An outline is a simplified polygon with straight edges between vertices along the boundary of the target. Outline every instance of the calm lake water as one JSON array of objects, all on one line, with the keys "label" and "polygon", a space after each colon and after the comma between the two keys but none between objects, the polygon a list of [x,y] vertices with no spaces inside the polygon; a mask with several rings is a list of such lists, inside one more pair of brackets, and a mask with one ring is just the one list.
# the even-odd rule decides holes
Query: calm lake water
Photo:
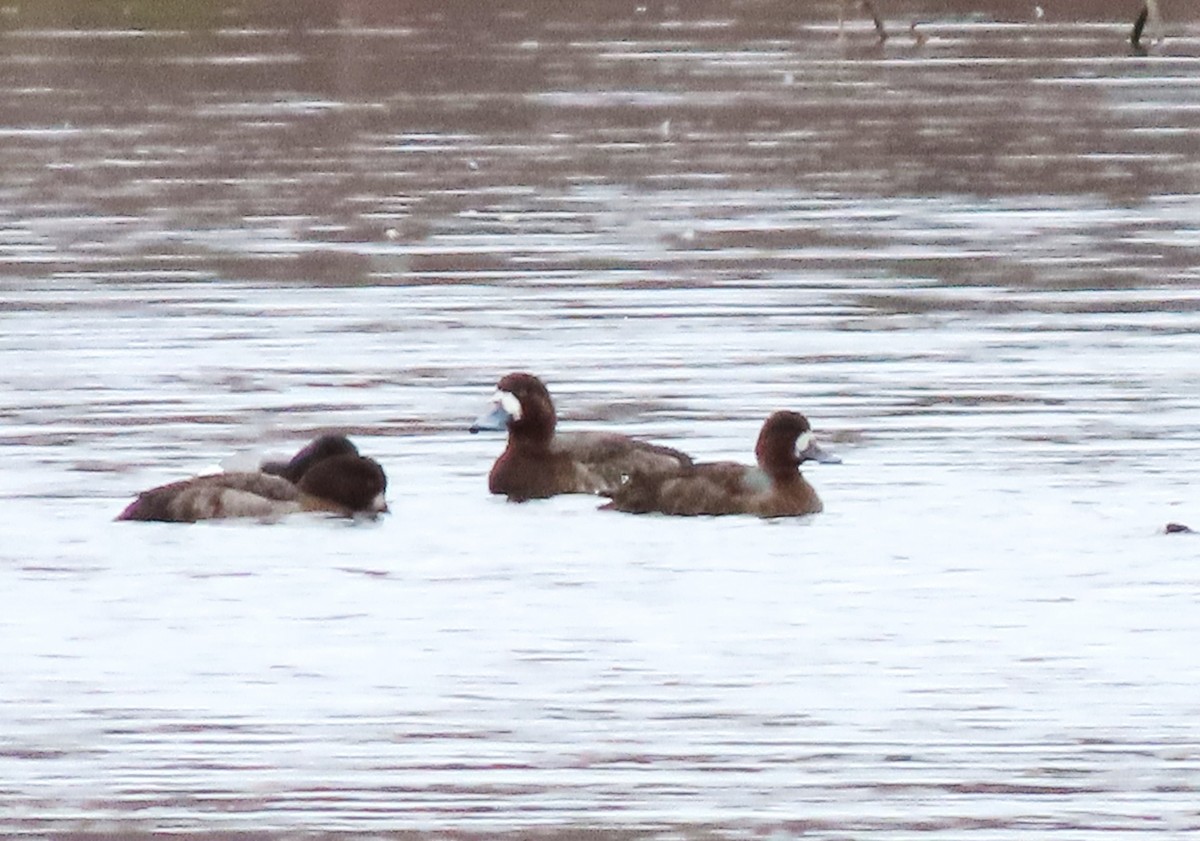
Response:
[{"label": "calm lake water", "polygon": [[[1161,533],[1168,520],[1200,524],[1194,481],[1200,446],[1200,8],[1164,0],[1165,39],[1142,58],[1128,53],[1134,3],[1018,4],[877,0],[893,37],[880,48],[868,19],[852,16],[839,39],[837,3],[363,3],[13,3],[0,13],[0,835],[290,836],[302,833],[571,838],[1131,838],[1200,831],[1200,538]],[[565,428],[613,428],[679,446],[699,457],[750,460],[757,427],[773,409],[800,409],[844,463],[808,469],[827,512],[797,521],[642,518],[599,512],[587,496],[515,505],[488,496],[485,477],[503,437],[466,434],[502,374],[525,368],[548,380]],[[324,429],[344,429],[389,471],[392,515],[372,525],[319,520],[187,526],[111,522],[136,491],[202,471],[236,453],[293,450]]]}]

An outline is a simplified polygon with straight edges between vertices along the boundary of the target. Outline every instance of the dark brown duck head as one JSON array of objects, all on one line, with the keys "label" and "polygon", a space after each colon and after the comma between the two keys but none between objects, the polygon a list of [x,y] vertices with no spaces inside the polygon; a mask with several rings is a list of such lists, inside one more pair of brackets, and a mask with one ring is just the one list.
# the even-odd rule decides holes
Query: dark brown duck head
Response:
[{"label": "dark brown duck head", "polygon": [[809,423],[803,414],[791,411],[778,411],[770,415],[763,425],[756,443],[755,452],[758,465],[773,478],[783,478],[795,475],[803,461],[812,460],[825,463],[840,463],[840,459],[823,449],[817,444]]},{"label": "dark brown duck head", "polygon": [[539,378],[529,373],[518,372],[506,375],[499,382],[493,398],[493,408],[476,420],[470,428],[471,432],[507,429],[511,438],[533,443],[548,445],[554,434],[556,423],[556,410],[546,387]]},{"label": "dark brown duck head", "polygon": [[378,462],[366,457],[346,454],[321,459],[304,472],[298,484],[299,490],[309,498],[308,508],[331,511],[345,516],[362,515],[374,516],[389,510],[385,498],[387,483],[386,475]]}]

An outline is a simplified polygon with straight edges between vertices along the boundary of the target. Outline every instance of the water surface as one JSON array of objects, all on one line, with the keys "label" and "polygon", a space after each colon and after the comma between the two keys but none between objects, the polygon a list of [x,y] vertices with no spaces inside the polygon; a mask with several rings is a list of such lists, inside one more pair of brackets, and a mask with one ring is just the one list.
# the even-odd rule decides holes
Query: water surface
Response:
[{"label": "water surface", "polygon": [[[595,828],[616,837],[1135,837],[1200,829],[1198,542],[1160,533],[1167,520],[1200,521],[1191,489],[1200,411],[1196,334],[1200,327],[1200,24],[1193,9],[1167,8],[1167,38],[1146,57],[1129,56],[1123,4],[1071,3],[1040,19],[1013,4],[888,4],[886,46],[856,17],[839,40],[836,4],[596,4],[568,13],[555,4],[340,3],[303,8],[209,3],[203,10],[63,4],[4,12],[0,72],[0,535],[0,833],[414,833],[566,837]],[[700,457],[749,459],[760,422],[776,408],[800,409],[845,463],[809,469],[827,512],[792,522],[621,517],[580,496],[516,506],[487,496],[484,477],[503,440],[465,433],[502,373],[538,371],[556,395],[563,429],[608,427],[681,446]],[[137,490],[196,473],[239,451],[290,451],[322,429],[345,429],[389,471],[393,515],[373,525],[312,521],[184,527],[110,522]]]}]

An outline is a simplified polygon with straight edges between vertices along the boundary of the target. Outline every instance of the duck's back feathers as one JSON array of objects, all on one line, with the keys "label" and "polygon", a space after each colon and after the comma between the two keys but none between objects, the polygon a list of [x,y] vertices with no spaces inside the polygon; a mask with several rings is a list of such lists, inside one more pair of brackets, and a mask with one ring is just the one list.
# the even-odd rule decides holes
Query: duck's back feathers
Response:
[{"label": "duck's back feathers", "polygon": [[659,513],[683,516],[749,514],[767,518],[818,513],[824,508],[813,487],[798,474],[795,481],[774,480],[760,469],[732,462],[705,463],[684,469],[671,476],[652,476],[634,473],[613,495],[612,501],[602,507],[632,513]]},{"label": "duck's back feathers", "polygon": [[632,513],[661,513],[685,516],[760,513],[762,499],[772,491],[771,479],[762,470],[733,462],[703,463],[676,471],[673,475],[654,475],[635,473],[613,494],[613,501],[603,507]]},{"label": "duck's back feathers", "polygon": [[343,455],[355,456],[359,454],[357,447],[345,436],[340,434],[324,434],[315,439],[299,451],[288,461],[267,461],[262,463],[260,468],[262,472],[280,476],[293,483],[298,482],[305,472],[322,460]]},{"label": "duck's back feathers", "polygon": [[636,439],[617,433],[593,432],[576,432],[556,435],[551,446],[551,451],[564,453],[594,477],[598,490],[592,492],[609,495],[617,489],[627,477],[636,473],[651,475],[665,475],[693,465],[691,456],[673,448]]},{"label": "duck's back feathers", "polygon": [[493,493],[506,495],[515,502],[574,493],[612,495],[631,474],[640,473],[655,476],[689,467],[693,461],[686,454],[668,447],[643,442],[619,434],[584,432],[556,436],[547,444],[540,444],[512,436],[503,454],[498,458],[489,474],[489,490]]}]

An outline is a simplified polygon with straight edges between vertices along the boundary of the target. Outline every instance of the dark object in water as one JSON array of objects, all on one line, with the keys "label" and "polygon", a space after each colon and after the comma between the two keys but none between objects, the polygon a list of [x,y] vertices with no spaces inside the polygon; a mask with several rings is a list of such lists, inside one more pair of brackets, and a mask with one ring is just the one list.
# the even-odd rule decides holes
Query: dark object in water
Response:
[{"label": "dark object in water", "polygon": [[1149,20],[1153,21],[1155,28],[1159,26],[1161,19],[1157,4],[1159,0],[1145,0],[1142,9],[1135,20],[1131,34],[1130,42],[1134,52],[1139,55],[1145,55],[1147,51],[1141,40],[1146,25]]},{"label": "dark object in water", "polygon": [[[860,5],[865,8],[872,18],[878,35],[879,44],[886,42],[888,35],[881,19],[872,0],[859,0]],[[844,22],[845,0],[843,0],[839,5],[839,33],[841,33]]]}]

